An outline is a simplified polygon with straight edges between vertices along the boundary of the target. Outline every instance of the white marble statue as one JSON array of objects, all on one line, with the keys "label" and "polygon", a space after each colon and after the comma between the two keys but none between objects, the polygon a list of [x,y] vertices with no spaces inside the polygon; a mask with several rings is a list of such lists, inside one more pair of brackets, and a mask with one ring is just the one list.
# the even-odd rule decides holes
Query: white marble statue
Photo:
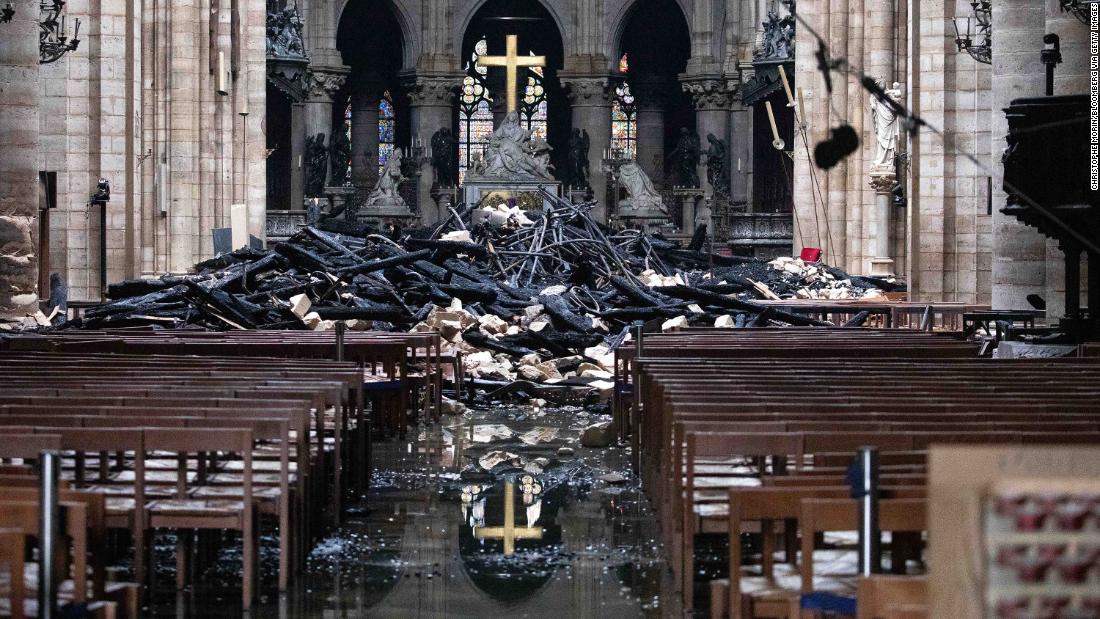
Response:
[{"label": "white marble statue", "polygon": [[549,167],[549,146],[542,140],[532,141],[530,133],[520,125],[518,113],[513,111],[508,113],[498,128],[492,133],[483,157],[472,162],[469,177],[473,179],[493,179],[518,181],[529,180],[553,180]]},{"label": "white marble statue", "polygon": [[367,206],[407,206],[399,191],[399,185],[405,180],[401,171],[401,161],[404,153],[401,148],[395,148],[384,166],[378,183],[367,199]]},{"label": "white marble statue", "polygon": [[[877,167],[893,169],[898,140],[898,119],[896,111],[888,105],[877,98],[871,97],[873,127],[875,132],[877,146],[872,165]],[[899,82],[894,82],[891,88],[885,89],[886,94],[896,102],[900,102],[902,95]]]},{"label": "white marble statue", "polygon": [[619,180],[627,193],[627,198],[620,202],[620,209],[625,210],[658,210],[667,215],[669,210],[664,205],[660,195],[649,178],[641,167],[634,161],[629,161],[621,166],[619,170]]}]

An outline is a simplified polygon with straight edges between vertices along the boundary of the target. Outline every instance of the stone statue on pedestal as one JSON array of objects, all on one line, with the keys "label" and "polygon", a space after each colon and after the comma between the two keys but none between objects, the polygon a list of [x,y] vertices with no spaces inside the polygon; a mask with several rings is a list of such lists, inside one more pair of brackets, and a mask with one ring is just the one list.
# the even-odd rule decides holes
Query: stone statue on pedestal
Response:
[{"label": "stone statue on pedestal", "polygon": [[[873,127],[875,132],[877,147],[871,166],[893,170],[898,141],[898,117],[895,108],[873,96],[871,99]],[[900,102],[902,94],[899,82],[894,82],[892,86],[884,91],[894,102]]]},{"label": "stone statue on pedestal", "polygon": [[660,195],[655,188],[652,182],[641,167],[633,160],[622,165],[619,170],[619,180],[627,193],[627,198],[620,202],[620,212],[624,213],[630,211],[655,210],[667,215],[668,210],[663,203]]},{"label": "stone statue on pedestal", "polygon": [[343,130],[335,134],[331,150],[331,167],[332,171],[331,180],[331,184],[335,186],[343,186],[350,181],[349,170],[351,159],[352,147],[349,136]]},{"label": "stone statue on pedestal", "polygon": [[549,145],[542,140],[532,141],[530,133],[520,125],[518,112],[508,112],[502,123],[493,133],[483,156],[472,162],[469,176],[474,179],[529,180],[533,179],[551,181],[553,180],[549,167]]},{"label": "stone statue on pedestal", "polygon": [[587,130],[582,131],[578,128],[574,128],[569,141],[569,165],[567,179],[567,186],[574,188],[589,188],[588,180],[589,174],[589,152],[591,143]]},{"label": "stone statue on pedestal", "polygon": [[708,134],[707,138],[709,145],[707,153],[707,174],[708,182],[716,193],[724,195],[728,193],[728,184],[725,171],[725,164],[727,153],[727,147],[725,141],[718,138],[713,134]]},{"label": "stone statue on pedestal", "polygon": [[325,183],[327,179],[328,163],[328,149],[325,144],[325,133],[319,133],[314,136],[307,136],[305,148],[305,173],[304,192],[307,197],[319,197],[323,195]]},{"label": "stone statue on pedestal", "polygon": [[431,162],[434,173],[436,185],[440,187],[451,187],[454,183],[454,176],[453,153],[456,145],[456,141],[450,128],[444,126],[432,135],[431,142]]},{"label": "stone statue on pedestal", "polygon": [[701,147],[698,135],[690,131],[685,126],[680,129],[680,136],[676,147],[671,156],[676,163],[678,178],[677,185],[683,187],[699,187],[698,167],[700,159]]},{"label": "stone statue on pedestal", "polygon": [[401,162],[403,155],[402,148],[395,148],[392,154],[385,164],[378,182],[375,188],[367,198],[366,206],[390,206],[407,207],[406,203],[399,192],[399,186],[405,179],[401,170]]}]

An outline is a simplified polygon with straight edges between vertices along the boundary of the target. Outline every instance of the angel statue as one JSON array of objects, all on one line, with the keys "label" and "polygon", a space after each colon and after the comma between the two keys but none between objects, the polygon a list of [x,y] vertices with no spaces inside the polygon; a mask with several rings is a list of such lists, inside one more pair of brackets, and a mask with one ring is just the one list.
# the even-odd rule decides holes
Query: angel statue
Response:
[{"label": "angel statue", "polygon": [[621,209],[644,210],[658,210],[667,215],[669,210],[664,205],[660,195],[655,188],[652,182],[640,166],[634,161],[630,161],[619,167],[619,181],[627,193],[627,198],[620,202]]},{"label": "angel statue", "polygon": [[[871,97],[873,127],[877,144],[876,151],[872,165],[885,168],[893,168],[898,141],[898,119],[896,108],[876,97]],[[885,93],[895,102],[900,102],[902,94],[899,82],[894,82],[891,88],[885,89]]]},{"label": "angel statue", "polygon": [[382,170],[378,183],[367,199],[367,206],[407,206],[399,191],[399,186],[405,179],[401,171],[401,161],[404,153],[401,148],[395,148]]}]

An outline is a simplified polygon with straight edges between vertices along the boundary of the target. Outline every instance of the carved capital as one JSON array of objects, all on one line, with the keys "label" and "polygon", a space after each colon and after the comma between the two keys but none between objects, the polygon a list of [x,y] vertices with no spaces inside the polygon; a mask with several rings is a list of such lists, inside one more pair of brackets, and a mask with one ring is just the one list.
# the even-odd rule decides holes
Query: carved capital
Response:
[{"label": "carved capital", "polygon": [[732,103],[736,89],[736,81],[714,76],[705,77],[689,77],[681,80],[683,92],[691,94],[694,108],[698,110],[728,109]]},{"label": "carved capital", "polygon": [[336,94],[344,85],[348,77],[348,69],[329,67],[317,67],[307,70],[305,89],[309,99],[319,99],[332,100]]},{"label": "carved capital", "polygon": [[610,76],[593,76],[589,77],[562,77],[562,83],[571,105],[575,107],[599,107],[610,106],[615,94],[615,80]]},{"label": "carved capital", "polygon": [[896,175],[893,168],[880,168],[876,166],[872,166],[869,182],[870,186],[875,193],[890,193],[896,183]]},{"label": "carved capital", "polygon": [[455,103],[461,84],[461,76],[411,76],[404,81],[406,95],[413,106],[451,106]]}]

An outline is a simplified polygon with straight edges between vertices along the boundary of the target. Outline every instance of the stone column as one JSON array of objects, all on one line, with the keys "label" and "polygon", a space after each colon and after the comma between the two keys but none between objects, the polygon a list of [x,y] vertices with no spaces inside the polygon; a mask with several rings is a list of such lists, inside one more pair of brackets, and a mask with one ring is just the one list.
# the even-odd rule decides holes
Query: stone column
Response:
[{"label": "stone column", "polygon": [[351,95],[352,118],[351,129],[351,152],[352,182],[357,187],[373,188],[378,179],[378,156],[379,132],[378,127],[380,98],[384,88],[380,81],[366,77],[355,80]]},{"label": "stone column", "polygon": [[663,186],[665,167],[664,163],[665,149],[665,110],[669,91],[672,86],[670,80],[651,75],[643,76],[630,80],[631,91],[635,99],[637,130],[636,138],[637,150],[636,160],[658,187]]},{"label": "stone column", "polygon": [[[333,105],[335,95],[343,86],[347,79],[349,69],[345,67],[314,67],[307,75],[304,125],[306,137],[324,134],[326,148],[331,149],[334,142],[333,135]],[[326,159],[326,187],[328,183],[330,163]],[[292,209],[302,208],[302,205],[291,204]],[[301,173],[304,174],[305,162]]]},{"label": "stone column", "polygon": [[1004,150],[1008,124],[1003,110],[1016,98],[1042,96],[1045,88],[1045,68],[1039,61],[1045,27],[1045,3],[1028,0],[999,0],[993,4],[992,19],[996,42],[993,47],[991,149],[994,154],[993,275],[992,306],[996,309],[1018,309],[1030,307],[1025,298],[1028,294],[1045,292],[1046,242],[1039,232],[1000,212],[1007,200],[1003,189],[1004,169],[996,154]]},{"label": "stone column", "polygon": [[729,150],[730,206],[743,210],[750,204],[752,195],[753,133],[754,128],[752,108],[742,104],[739,97],[735,97],[731,104],[729,116],[730,138]]},{"label": "stone column", "polygon": [[890,220],[890,213],[892,198],[892,189],[896,180],[895,172],[877,169],[872,171],[869,184],[875,195],[874,209],[872,215],[872,234],[868,273],[873,276],[890,277],[894,275],[894,261],[891,257]]},{"label": "stone column", "polygon": [[423,224],[428,225],[439,221],[438,205],[432,197],[432,187],[435,181],[429,158],[427,156],[432,135],[442,127],[454,129],[453,124],[454,107],[462,79],[461,74],[433,74],[406,77],[406,91],[410,99],[411,113],[411,136],[414,141],[419,138],[424,145],[425,160],[421,162],[417,193],[417,205]]},{"label": "stone column", "polygon": [[710,197],[713,193],[713,189],[707,181],[707,163],[705,154],[709,146],[707,135],[712,134],[718,138],[726,141],[728,147],[729,124],[729,112],[732,101],[732,95],[726,81],[718,76],[687,76],[681,78],[683,90],[692,95],[693,105],[696,111],[696,131],[700,138],[703,155],[700,159],[699,170],[700,181],[704,188],[706,196]]},{"label": "stone column", "polygon": [[0,25],[0,144],[5,152],[0,157],[0,321],[19,319],[37,310],[38,259],[37,254],[38,196],[37,164],[39,141],[39,122],[38,113],[41,94],[39,83],[38,26],[39,4],[30,0],[13,0],[15,13],[12,21]]},{"label": "stone column", "polygon": [[614,87],[613,78],[609,75],[568,75],[563,72],[558,74],[571,104],[572,118],[572,127],[587,130],[590,138],[589,161],[590,181],[597,203],[592,215],[600,222],[606,222],[608,213],[607,196],[607,175],[601,170],[603,153],[610,145],[611,102],[614,96]]}]

